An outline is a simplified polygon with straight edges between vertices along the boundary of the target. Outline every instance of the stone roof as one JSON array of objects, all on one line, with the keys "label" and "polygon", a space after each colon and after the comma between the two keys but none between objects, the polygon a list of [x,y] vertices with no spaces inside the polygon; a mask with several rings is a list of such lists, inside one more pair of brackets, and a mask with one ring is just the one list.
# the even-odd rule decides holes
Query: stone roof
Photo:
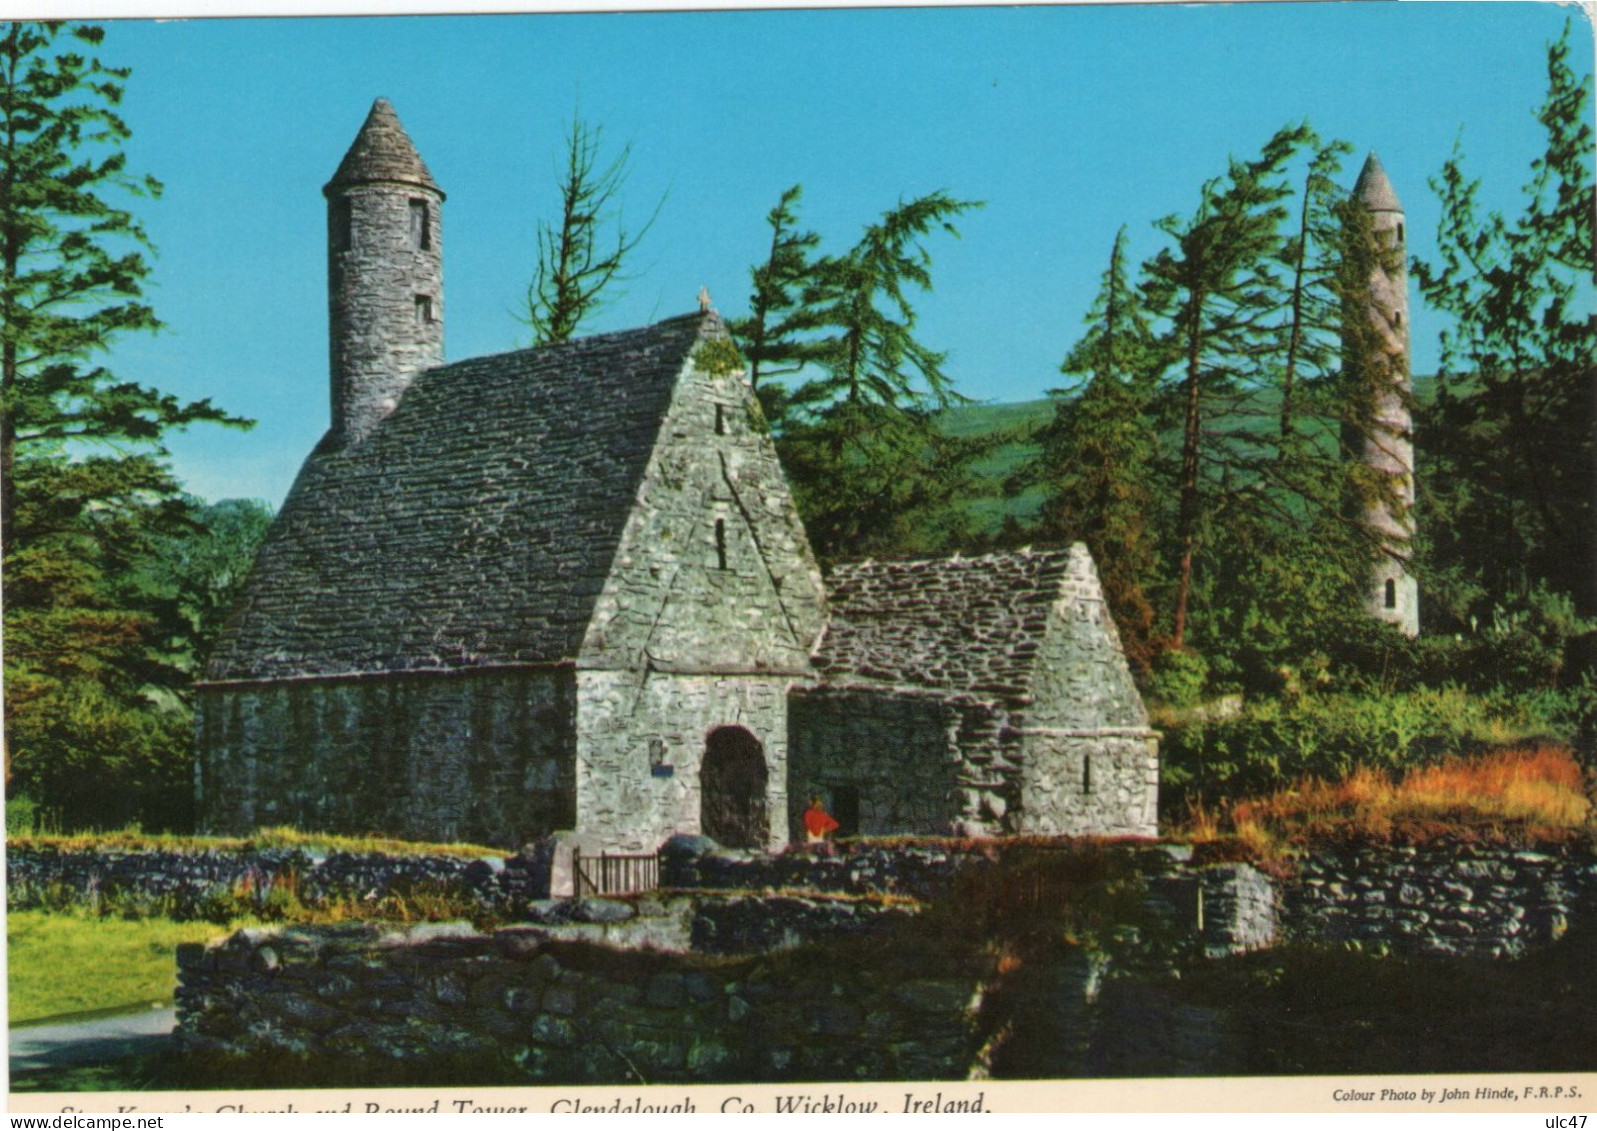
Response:
[{"label": "stone roof", "polygon": [[1024,550],[969,557],[839,564],[827,580],[831,621],[814,661],[818,672],[829,681],[857,680],[1016,699],[1026,696],[1051,605],[1059,599],[1071,567],[1071,551],[1064,549]]},{"label": "stone roof", "polygon": [[308,459],[267,536],[246,590],[207,668],[208,680],[261,679],[484,667],[575,658],[638,491],[678,377],[700,339],[725,334],[717,314],[680,316],[649,327],[446,365],[421,373],[396,407],[361,443],[340,449],[328,437]]},{"label": "stone roof", "polygon": [[377,98],[364,124],[323,192],[328,195],[334,188],[376,182],[395,182],[415,184],[444,196],[400,122],[391,104],[385,98]]},{"label": "stone roof", "polygon": [[1370,211],[1402,212],[1403,210],[1390,180],[1376,154],[1372,150],[1365,163],[1354,186],[1353,195]]}]

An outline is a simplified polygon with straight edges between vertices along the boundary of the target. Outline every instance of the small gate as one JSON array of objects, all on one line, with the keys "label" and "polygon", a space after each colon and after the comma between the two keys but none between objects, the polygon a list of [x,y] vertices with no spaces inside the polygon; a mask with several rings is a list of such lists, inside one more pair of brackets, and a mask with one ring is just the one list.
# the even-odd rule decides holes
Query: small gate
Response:
[{"label": "small gate", "polygon": [[573,849],[573,875],[574,893],[577,897],[631,894],[655,890],[659,887],[659,858],[657,854],[636,855],[600,853],[596,856],[583,856],[579,850]]}]

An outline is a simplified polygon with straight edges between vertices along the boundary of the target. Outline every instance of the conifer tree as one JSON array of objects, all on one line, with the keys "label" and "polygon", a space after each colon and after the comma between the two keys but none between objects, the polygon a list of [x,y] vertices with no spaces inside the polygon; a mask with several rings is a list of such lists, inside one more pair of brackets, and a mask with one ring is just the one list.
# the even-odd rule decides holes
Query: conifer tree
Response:
[{"label": "conifer tree", "polygon": [[142,810],[154,822],[179,820],[190,786],[188,716],[155,706],[158,693],[180,687],[188,675],[163,657],[159,638],[170,600],[141,586],[139,570],[165,539],[191,529],[193,509],[169,471],[163,436],[195,422],[247,425],[204,400],[188,403],[152,387],[117,378],[104,361],[121,333],[158,330],[160,322],[143,297],[151,245],[131,205],[160,195],[159,182],[129,173],[124,148],[131,131],[117,111],[129,72],[95,58],[104,31],[90,25],[8,23],[0,42],[0,511],[4,567],[7,754],[22,787],[75,823],[124,820]]},{"label": "conifer tree", "polygon": [[1175,538],[1176,578],[1171,645],[1179,650],[1185,642],[1195,554],[1203,527],[1213,518],[1217,503],[1237,498],[1237,471],[1257,461],[1258,429],[1236,427],[1221,432],[1210,426],[1216,418],[1237,418],[1237,410],[1257,388],[1265,361],[1280,349],[1282,225],[1291,188],[1283,179],[1286,165],[1311,135],[1305,125],[1281,129],[1253,162],[1232,161],[1227,176],[1204,185],[1197,214],[1187,220],[1167,216],[1157,226],[1175,241],[1146,264],[1146,296],[1168,325],[1163,341],[1178,366],[1174,387],[1180,403],[1182,445],[1176,488],[1179,502]]},{"label": "conifer tree", "polygon": [[1126,233],[1123,226],[1116,236],[1098,295],[1086,318],[1088,329],[1060,366],[1063,373],[1081,379],[1068,388],[1049,390],[1057,400],[1052,420],[1038,434],[1039,452],[1007,484],[1010,491],[1033,485],[1043,486],[1045,497],[1035,535],[1054,542],[1084,540],[1092,554],[1129,659],[1141,669],[1149,664],[1154,613],[1146,589],[1156,568],[1156,480],[1157,421],[1154,415],[1154,385],[1162,365],[1159,348],[1128,274],[1125,253]]},{"label": "conifer tree", "polygon": [[[815,257],[799,275],[811,245],[807,234],[786,237],[797,195],[787,193],[772,216],[773,245],[791,247],[783,272],[770,274],[765,281],[791,287],[804,280],[797,304],[787,289],[783,305],[764,306],[767,319],[773,310],[785,312],[778,339],[767,321],[762,349],[770,361],[774,342],[781,341],[778,357],[794,367],[797,384],[782,394],[775,439],[810,539],[823,563],[871,553],[940,550],[966,534],[961,501],[971,493],[969,463],[982,444],[943,434],[935,422],[936,411],[962,401],[945,369],[946,355],[925,345],[916,334],[912,293],[931,291],[931,257],[925,240],[938,230],[957,237],[956,218],[981,204],[934,192],[888,209],[844,254]],[[744,350],[748,350],[757,315],[742,321]]]},{"label": "conifer tree", "polygon": [[815,347],[800,334],[813,326],[812,310],[803,301],[806,289],[813,284],[813,254],[819,243],[818,234],[798,229],[797,209],[803,186],[795,185],[785,191],[766,219],[771,229],[771,243],[766,261],[750,269],[753,287],[748,317],[730,321],[727,328],[742,345],[742,352],[748,364],[748,377],[770,421],[781,419],[785,390],[771,379],[795,374],[815,358]]},{"label": "conifer tree", "polygon": [[621,215],[619,197],[626,180],[631,146],[625,146],[608,164],[600,165],[602,130],[574,117],[565,141],[564,166],[559,177],[560,217],[557,223],[541,222],[538,231],[538,249],[535,275],[527,290],[525,322],[534,330],[536,344],[568,341],[613,293],[613,285],[626,281],[625,263],[654,223],[664,202],[663,198],[640,230],[629,232]]},{"label": "conifer tree", "polygon": [[1446,518],[1432,525],[1432,568],[1457,571],[1465,586],[1449,603],[1455,616],[1490,618],[1496,608],[1523,607],[1539,586],[1572,597],[1583,614],[1597,614],[1597,514],[1594,509],[1597,372],[1597,261],[1593,241],[1593,142],[1590,77],[1578,75],[1569,63],[1570,26],[1548,50],[1548,95],[1536,115],[1546,134],[1546,149],[1532,164],[1522,215],[1512,220],[1478,205],[1479,182],[1468,177],[1459,148],[1430,183],[1442,202],[1437,263],[1414,262],[1414,273],[1426,302],[1453,319],[1441,340],[1443,366],[1425,434],[1429,463],[1420,481],[1426,505]]}]

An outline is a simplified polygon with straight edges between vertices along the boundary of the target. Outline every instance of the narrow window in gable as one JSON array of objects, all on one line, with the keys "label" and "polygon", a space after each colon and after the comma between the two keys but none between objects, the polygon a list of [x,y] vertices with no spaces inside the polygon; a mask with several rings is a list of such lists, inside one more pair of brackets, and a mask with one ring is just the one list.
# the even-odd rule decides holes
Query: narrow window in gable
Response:
[{"label": "narrow window in gable", "polygon": [[717,519],[715,523],[715,541],[717,561],[717,570],[727,570],[727,564],[726,524],[724,519]]},{"label": "narrow window in gable", "polygon": [[410,228],[410,245],[413,250],[431,250],[430,212],[427,200],[412,198],[409,202]]},{"label": "narrow window in gable", "polygon": [[347,198],[341,198],[334,201],[332,211],[332,247],[335,252],[348,251],[352,244],[352,215],[350,203]]}]

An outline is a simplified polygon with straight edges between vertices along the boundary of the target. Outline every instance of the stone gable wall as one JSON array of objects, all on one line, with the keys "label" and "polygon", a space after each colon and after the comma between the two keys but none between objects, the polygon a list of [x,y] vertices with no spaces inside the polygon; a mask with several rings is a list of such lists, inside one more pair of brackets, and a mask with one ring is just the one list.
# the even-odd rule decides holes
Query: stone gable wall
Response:
[{"label": "stone gable wall", "polygon": [[1057,599],[1048,610],[1047,625],[1032,663],[1031,700],[1023,712],[1026,726],[1073,729],[1146,728],[1148,723],[1145,707],[1132,678],[1114,621],[1109,612],[1090,555],[1085,546],[1078,543],[1071,548],[1068,568]]},{"label": "stone gable wall", "polygon": [[262,826],[289,825],[331,833],[366,834],[374,830],[403,839],[438,842],[463,841],[514,848],[571,825],[575,817],[575,676],[569,667],[443,675],[416,675],[205,686],[198,691],[197,732],[201,751],[198,795],[204,832],[245,835]]},{"label": "stone gable wall", "polygon": [[741,374],[711,375],[690,364],[678,381],[608,577],[596,604],[578,660],[584,669],[684,672],[805,674],[824,616],[824,590],[771,440],[757,425],[753,397]]},{"label": "stone gable wall", "polygon": [[1142,836],[1157,836],[1159,769],[1157,739],[1143,731],[1070,731],[1027,728],[1023,731],[1018,816],[1014,831],[1020,834]]}]

